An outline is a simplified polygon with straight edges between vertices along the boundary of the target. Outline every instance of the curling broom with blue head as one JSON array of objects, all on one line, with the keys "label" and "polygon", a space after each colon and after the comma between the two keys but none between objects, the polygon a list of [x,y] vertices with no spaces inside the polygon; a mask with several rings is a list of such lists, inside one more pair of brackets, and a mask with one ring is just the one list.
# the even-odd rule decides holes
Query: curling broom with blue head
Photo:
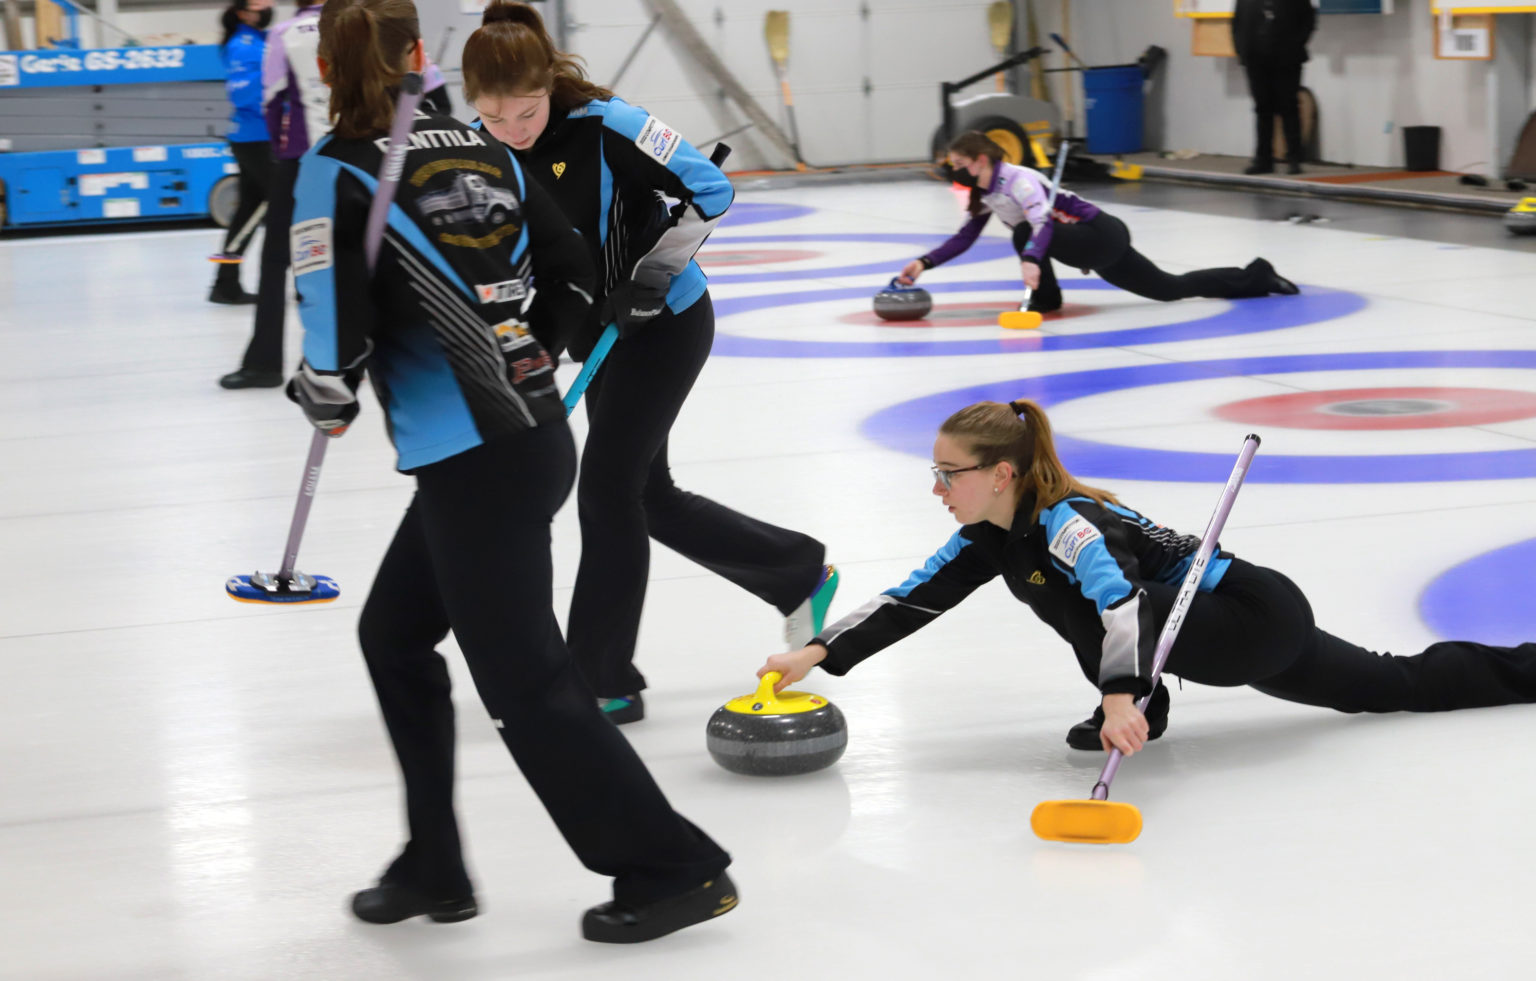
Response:
[{"label": "curling broom with blue head", "polygon": [[[236,601],[256,603],[317,603],[333,601],[340,593],[334,578],[305,574],[295,569],[298,551],[318,482],[329,436],[317,429],[313,437],[280,569],[276,574],[258,572],[230,577],[226,582],[226,593]],[[422,81],[420,74],[409,73],[404,77],[376,192],[370,204],[365,234],[365,255],[370,272],[375,268],[389,212],[402,171],[416,109],[421,99]]]}]

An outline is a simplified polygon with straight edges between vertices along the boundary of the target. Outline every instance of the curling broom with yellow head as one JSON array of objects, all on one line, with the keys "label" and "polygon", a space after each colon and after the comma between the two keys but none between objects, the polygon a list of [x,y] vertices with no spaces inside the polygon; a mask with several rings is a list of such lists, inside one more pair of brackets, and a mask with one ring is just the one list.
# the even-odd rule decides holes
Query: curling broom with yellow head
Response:
[{"label": "curling broom with yellow head", "polygon": [[[1142,827],[1142,817],[1135,805],[1107,800],[1108,790],[1123,757],[1119,749],[1112,749],[1092,793],[1092,799],[1046,801],[1036,806],[1031,816],[1031,828],[1041,839],[1077,843],[1125,843],[1137,839]],[[1138,702],[1138,709],[1144,713],[1157,685],[1181,626],[1210,560],[1218,546],[1218,539],[1236,496],[1260,443],[1259,436],[1250,434],[1246,438],[1239,456],[1158,639],[1149,693]]]}]

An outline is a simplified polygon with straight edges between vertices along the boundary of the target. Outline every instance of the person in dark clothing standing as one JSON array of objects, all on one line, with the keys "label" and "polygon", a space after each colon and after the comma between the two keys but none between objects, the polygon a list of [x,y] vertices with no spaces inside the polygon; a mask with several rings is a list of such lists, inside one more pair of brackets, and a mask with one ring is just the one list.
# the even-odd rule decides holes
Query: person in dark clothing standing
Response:
[{"label": "person in dark clothing standing", "polygon": [[[955,412],[941,425],[933,448],[933,492],[963,527],[909,578],[830,626],[803,650],[770,656],[758,675],[779,671],[781,688],[802,679],[814,665],[838,676],[936,619],[999,575],[1012,593],[1070,645],[1085,676],[1101,693],[1101,706],[1072,732],[1096,737],[1092,747],[1135,753],[1166,726],[1166,700],[1161,720],[1144,717],[1135,702],[1150,691],[1157,640],[1201,543],[1132,510],[1107,491],[1084,485],[1065,469],[1056,451],[1045,410],[1030,400],[980,402]],[[1166,664],[1168,672],[1191,682],[1222,687],[1248,686],[1273,697],[1348,713],[1431,712],[1536,702],[1536,642],[1505,648],[1458,640],[1436,643],[1411,656],[1375,653],[1319,629],[1303,591],[1280,572],[1247,562],[1218,547],[1204,573]]]},{"label": "person in dark clothing standing", "polygon": [[238,206],[230,222],[221,251],[209,258],[219,267],[208,300],[223,304],[253,304],[257,297],[242,288],[240,272],[246,248],[264,216],[271,170],[270,142],[262,114],[262,66],[267,28],[272,18],[270,0],[235,0],[222,14],[223,39],[219,48],[226,75],[226,92],[233,108],[228,143],[238,168]]},{"label": "person in dark clothing standing", "polygon": [[1303,151],[1298,100],[1303,63],[1308,60],[1307,43],[1314,30],[1316,15],[1312,0],[1237,0],[1232,23],[1234,48],[1245,70],[1255,106],[1256,144],[1253,160],[1245,174],[1262,174],[1274,172],[1274,121],[1277,113],[1281,119],[1287,150],[1287,173],[1300,175]]},{"label": "person in dark clothing standing", "polygon": [[838,581],[837,571],[825,563],[825,546],[810,536],[758,521],[674,485],[668,463],[668,435],[711,350],[715,321],[705,277],[693,256],[733,201],[734,189],[719,168],[662,121],[590,82],[572,57],[556,49],[539,14],[526,4],[497,1],[485,10],[482,26],[467,40],[462,61],[466,94],[486,131],[509,147],[548,190],[585,240],[598,270],[596,316],[572,339],[571,354],[585,361],[606,323],[616,322],[621,336],[585,393],[589,425],[577,491],[583,546],[567,625],[571,650],[611,719],[620,724],[642,719],[644,679],[633,662],[648,573],[650,537],[775,606],[784,617],[788,646],[798,648],[820,629]]},{"label": "person in dark clothing standing", "polygon": [[295,16],[270,29],[262,67],[262,108],[275,160],[268,192],[267,231],[261,254],[261,270],[252,334],[238,370],[220,377],[220,385],[227,389],[278,387],[283,383],[282,364],[284,326],[286,318],[290,244],[287,232],[292,219],[294,186],[299,172],[299,159],[330,127],[327,108],[329,93],[320,78],[316,58],[321,0],[297,0],[298,10]]},{"label": "person in dark clothing standing", "polygon": [[1063,298],[1052,267],[1052,259],[1095,273],[1112,285],[1150,299],[1167,302],[1196,297],[1236,299],[1300,292],[1294,284],[1278,274],[1267,260],[1258,257],[1245,267],[1219,267],[1171,275],[1132,247],[1129,229],[1118,219],[1064,188],[1059,188],[1053,206],[1047,207],[1051,183],[1037,171],[1003,162],[1003,149],[984,134],[973,130],[957,137],[949,146],[948,163],[956,181],[970,187],[969,220],[954,236],[932,251],[906,264],[896,278],[905,285],[916,281],[922,273],[961,254],[973,244],[994,214],[1013,231],[1013,243],[1021,263],[1021,279],[1032,290],[1029,309],[1043,313],[1060,310]]},{"label": "person in dark clothing standing", "polygon": [[365,372],[373,382],[402,471],[415,477],[416,492],[384,557],[359,619],[359,641],[404,778],[409,839],[377,884],[354,895],[351,910],[365,922],[384,924],[424,914],[437,922],[463,921],[479,912],[464,861],[453,802],[455,721],[447,666],[435,648],[452,630],[491,721],[555,824],[587,869],[613,878],[613,900],[586,910],[581,931],[588,941],[641,942],[722,915],[738,902],[723,849],[674,810],[630,744],[602,713],[566,650],[552,606],[550,524],[573,483],[576,453],[553,372],[564,334],[587,317],[594,274],[586,249],[562,213],[505,148],[453,119],[417,109],[374,270],[366,262],[365,231],[401,83],[425,66],[416,9],[410,0],[330,0],[318,20],[318,59],[336,126],[303,156],[296,188],[291,240],[304,329],[304,358],[288,392],[326,436],[341,435],[358,413],[356,391]]}]

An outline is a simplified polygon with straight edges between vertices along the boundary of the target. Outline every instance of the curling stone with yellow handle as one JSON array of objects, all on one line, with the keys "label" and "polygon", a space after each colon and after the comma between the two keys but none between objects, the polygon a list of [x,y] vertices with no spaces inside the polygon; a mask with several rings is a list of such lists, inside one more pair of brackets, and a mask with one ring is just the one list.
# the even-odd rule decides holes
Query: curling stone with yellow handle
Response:
[{"label": "curling stone with yellow handle", "polygon": [[716,762],[729,771],[746,775],[779,776],[809,773],[832,765],[842,756],[847,744],[847,724],[841,711],[823,696],[797,691],[773,692],[782,675],[771,671],[763,677],[756,693],[734,698],[715,712],[708,724],[706,734],[707,748]]},{"label": "curling stone with yellow handle", "polygon": [[1526,197],[1508,211],[1503,218],[1503,223],[1506,229],[1513,234],[1528,235],[1536,235],[1536,197]]}]

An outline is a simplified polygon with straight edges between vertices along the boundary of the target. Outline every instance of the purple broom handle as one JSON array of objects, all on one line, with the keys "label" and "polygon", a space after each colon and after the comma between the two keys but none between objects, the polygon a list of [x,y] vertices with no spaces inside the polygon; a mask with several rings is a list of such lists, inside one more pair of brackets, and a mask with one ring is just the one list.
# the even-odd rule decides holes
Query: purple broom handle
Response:
[{"label": "purple broom handle", "polygon": [[[1259,436],[1250,433],[1245,439],[1243,447],[1203,536],[1195,558],[1183,581],[1172,608],[1159,636],[1153,664],[1152,689],[1155,690],[1190,605],[1218,544],[1218,539],[1261,440]],[[1093,800],[1107,800],[1109,786],[1124,756],[1119,749],[1112,749],[1092,793]],[[1138,701],[1138,710],[1144,713],[1151,699],[1151,692]]]},{"label": "purple broom handle", "polygon": [[[365,257],[370,275],[376,266],[390,207],[402,172],[416,109],[421,100],[422,80],[419,74],[412,72],[404,76],[377,188],[371,203],[365,228]],[[283,565],[277,576],[278,583],[291,582],[300,545],[315,493],[329,438],[317,428],[314,433],[284,553]]]}]

